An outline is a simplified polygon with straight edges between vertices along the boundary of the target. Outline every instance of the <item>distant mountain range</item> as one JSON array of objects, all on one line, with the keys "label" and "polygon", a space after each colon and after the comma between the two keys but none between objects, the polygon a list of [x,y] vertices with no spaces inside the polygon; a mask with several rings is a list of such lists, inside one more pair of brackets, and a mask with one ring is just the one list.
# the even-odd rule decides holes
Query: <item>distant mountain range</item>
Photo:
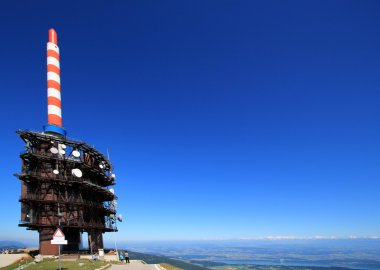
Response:
[{"label": "distant mountain range", "polygon": [[14,241],[0,241],[0,249],[19,248],[25,248],[26,246],[26,245],[20,242]]}]

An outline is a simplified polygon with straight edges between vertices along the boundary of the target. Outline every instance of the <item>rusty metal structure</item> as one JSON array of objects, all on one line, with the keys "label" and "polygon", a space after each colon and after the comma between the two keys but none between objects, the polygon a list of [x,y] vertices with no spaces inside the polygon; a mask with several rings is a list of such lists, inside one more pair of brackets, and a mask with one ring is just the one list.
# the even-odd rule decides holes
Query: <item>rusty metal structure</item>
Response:
[{"label": "rusty metal structure", "polygon": [[[63,250],[76,251],[80,248],[82,232],[87,232],[89,237],[89,245],[92,250],[103,248],[102,233],[106,232],[117,231],[115,224],[116,207],[115,203],[116,197],[112,189],[106,188],[115,184],[115,176],[112,172],[112,165],[100,152],[84,143],[49,134],[29,131],[17,131],[19,135],[25,143],[25,150],[20,155],[22,162],[22,172],[16,176],[21,180],[21,219],[19,226],[39,231],[40,254],[58,254],[58,246],[49,244],[54,232],[58,225],[58,218],[60,218],[61,227],[68,241],[68,245],[63,246]],[[58,207],[60,207],[61,216],[58,215]]]},{"label": "rusty metal structure", "polygon": [[[26,131],[17,131],[17,133],[25,143],[25,150],[20,155],[22,163],[21,173],[15,174],[21,182],[21,196],[19,200],[21,204],[21,219],[18,226],[39,232],[40,255],[57,255],[59,246],[51,244],[54,231],[60,226],[69,244],[62,246],[63,251],[78,251],[81,247],[82,232],[87,232],[89,247],[93,252],[103,247],[103,233],[117,231],[116,224],[116,213],[117,199],[111,186],[115,185],[115,176],[112,165],[108,159],[96,149],[81,141],[71,140],[66,137],[66,132],[61,126],[50,122],[44,132]],[[48,76],[48,88],[49,86],[49,74]]]}]

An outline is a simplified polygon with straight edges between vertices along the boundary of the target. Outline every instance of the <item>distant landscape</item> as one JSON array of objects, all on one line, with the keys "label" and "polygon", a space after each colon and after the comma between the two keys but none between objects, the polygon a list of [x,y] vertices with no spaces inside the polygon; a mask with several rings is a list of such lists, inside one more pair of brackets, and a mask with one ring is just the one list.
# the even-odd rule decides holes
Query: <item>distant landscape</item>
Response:
[{"label": "distant landscape", "polygon": [[[176,241],[138,242],[119,242],[118,247],[129,251],[131,259],[143,260],[149,263],[164,263],[188,270],[204,270],[208,269],[221,270],[307,270],[341,270],[354,269],[371,270],[380,269],[380,239],[324,239],[320,240],[240,240],[206,241]],[[0,241],[0,249],[11,248],[20,248],[28,246],[21,242],[15,241]],[[109,248],[113,246],[108,243]]]},{"label": "distant landscape", "polygon": [[337,267],[324,267],[302,266],[287,266],[265,265],[259,265],[235,264],[231,265],[229,264],[210,262],[212,261],[196,260],[192,261],[175,259],[164,256],[148,254],[139,253],[135,252],[130,252],[131,259],[143,260],[148,263],[155,264],[165,264],[177,267],[178,269],[193,270],[205,270],[209,269],[220,270],[253,270],[251,269],[260,270],[351,270],[351,268]]},{"label": "distant landscape", "polygon": [[[328,267],[329,269],[344,268],[370,270],[380,269],[380,239],[339,239],[325,240],[313,240],[249,241],[211,241],[167,242],[145,243],[133,243],[129,244],[129,249],[147,254],[154,254],[183,260],[206,267],[212,267],[215,269],[268,269],[269,266],[281,269],[316,269]],[[253,264],[256,268],[250,268]]]}]

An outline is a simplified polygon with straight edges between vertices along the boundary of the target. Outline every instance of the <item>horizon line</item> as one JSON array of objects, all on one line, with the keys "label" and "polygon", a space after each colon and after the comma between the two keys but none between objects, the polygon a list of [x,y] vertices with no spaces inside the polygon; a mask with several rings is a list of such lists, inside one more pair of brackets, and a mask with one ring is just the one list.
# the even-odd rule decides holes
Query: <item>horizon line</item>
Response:
[{"label": "horizon line", "polygon": [[255,237],[250,237],[228,238],[205,238],[183,239],[128,239],[130,240],[123,239],[119,239],[119,241],[126,242],[124,241],[131,242],[177,242],[184,241],[182,242],[201,241],[257,241],[261,240],[266,241],[270,241],[293,240],[353,240],[357,239],[358,240],[363,239],[361,240],[369,239],[367,240],[374,239],[380,239],[380,235],[366,236],[361,236],[352,235],[348,236],[341,237],[335,236],[277,236]]}]

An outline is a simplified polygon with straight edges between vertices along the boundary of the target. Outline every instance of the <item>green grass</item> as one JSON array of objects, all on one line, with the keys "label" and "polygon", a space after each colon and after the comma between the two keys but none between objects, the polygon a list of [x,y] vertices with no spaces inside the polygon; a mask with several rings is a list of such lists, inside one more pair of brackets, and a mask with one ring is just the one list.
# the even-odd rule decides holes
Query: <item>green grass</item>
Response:
[{"label": "green grass", "polygon": [[161,266],[168,270],[184,270],[184,269],[176,267],[166,263],[159,264],[161,265]]},{"label": "green grass", "polygon": [[193,270],[209,270],[209,268],[204,267],[181,260],[168,258],[168,257],[141,253],[129,251],[129,256],[131,260],[142,260],[149,264],[165,264],[165,263],[180,269]]},{"label": "green grass", "polygon": [[[82,259],[81,260],[71,261],[62,261],[62,270],[93,270],[101,267],[106,265],[107,263],[103,261],[92,262],[88,260]],[[58,260],[50,259],[45,259],[45,260],[39,263],[34,264],[24,269],[29,270],[53,270],[58,269]],[[84,263],[84,265],[79,267],[79,263]]]}]

